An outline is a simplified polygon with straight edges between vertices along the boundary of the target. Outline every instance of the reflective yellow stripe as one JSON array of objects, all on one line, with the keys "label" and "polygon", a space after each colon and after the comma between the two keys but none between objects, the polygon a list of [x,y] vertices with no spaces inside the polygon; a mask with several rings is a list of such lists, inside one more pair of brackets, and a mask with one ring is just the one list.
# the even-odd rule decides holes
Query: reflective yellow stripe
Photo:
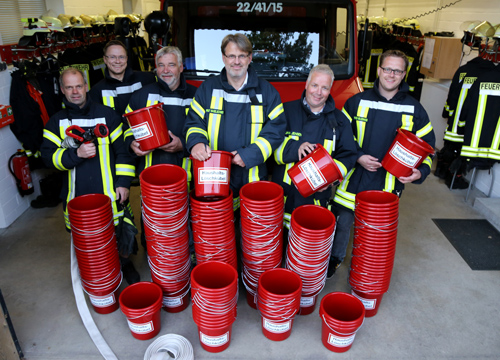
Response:
[{"label": "reflective yellow stripe", "polygon": [[343,179],[347,174],[347,169],[343,163],[335,159],[333,159],[341,173]]},{"label": "reflective yellow stripe", "polygon": [[430,133],[433,129],[431,122],[427,122],[429,123],[422,128],[416,132],[416,135],[420,138],[421,138]]},{"label": "reflective yellow stripe", "polygon": [[103,103],[104,105],[112,108],[115,109],[115,107],[114,98],[111,96],[103,96],[102,99],[103,99]]},{"label": "reflective yellow stripe", "polygon": [[111,140],[111,143],[114,143],[115,140],[120,137],[123,133],[122,126],[124,126],[120,123],[119,125],[109,136]]},{"label": "reflective yellow stripe", "polygon": [[133,136],[133,132],[131,128],[127,129],[124,133],[124,139],[126,139],[131,136]]},{"label": "reflective yellow stripe", "polygon": [[190,183],[192,179],[191,166],[192,163],[189,157],[185,157],[182,161],[182,168],[186,171],[188,184]]},{"label": "reflective yellow stripe", "polygon": [[205,116],[205,111],[203,107],[195,100],[197,99],[193,99],[191,103],[191,109],[196,112],[196,113],[202,120]]},{"label": "reflective yellow stripe", "polygon": [[240,207],[240,198],[239,196],[235,198],[233,198],[233,211],[235,211],[239,209]]},{"label": "reflective yellow stripe", "polygon": [[[364,121],[356,121],[357,135],[357,140],[360,147],[362,147],[364,139],[364,137],[366,126],[366,122]],[[368,116],[369,108],[368,106],[358,106],[357,115],[359,117],[366,118],[367,120]]]},{"label": "reflective yellow stripe", "polygon": [[[210,112],[208,119],[208,133],[210,145],[213,150],[218,150],[218,138],[220,129],[221,117],[221,113],[215,112]],[[224,101],[223,97],[216,96],[212,96],[210,108],[222,111],[223,107],[223,101]]]},{"label": "reflective yellow stripe", "polygon": [[291,185],[292,182],[290,176],[288,174],[288,170],[292,168],[293,167],[295,163],[293,161],[292,163],[288,163],[285,165],[285,169],[283,177],[283,182],[287,184]]},{"label": "reflective yellow stripe", "polygon": [[273,109],[269,114],[268,116],[270,120],[273,120],[279,116],[284,112],[283,104],[281,103]]},{"label": "reflective yellow stripe", "polygon": [[145,169],[151,166],[152,166],[153,160],[153,152],[149,152],[151,153],[146,154],[144,158],[145,158]]},{"label": "reflective yellow stripe", "polygon": [[327,151],[331,156],[333,151],[334,145],[333,140],[325,139],[323,145],[323,146]]},{"label": "reflective yellow stripe", "polygon": [[286,137],[280,146],[275,150],[274,154],[274,158],[277,164],[282,165],[284,164],[283,156],[283,152],[286,145],[290,140],[291,142],[291,137]]},{"label": "reflective yellow stripe", "polygon": [[402,127],[400,128],[410,131],[412,131],[414,123],[413,122],[413,116],[411,115],[402,114]]},{"label": "reflective yellow stripe", "polygon": [[312,200],[314,201],[314,205],[322,206],[321,205],[320,200],[316,199]]},{"label": "reflective yellow stripe", "polygon": [[255,143],[259,148],[265,161],[270,157],[272,153],[272,149],[271,145],[268,140],[262,137],[260,137],[256,139]]},{"label": "reflective yellow stripe", "polygon": [[385,187],[383,190],[383,191],[392,192],[395,188],[395,183],[396,177],[388,172],[386,172]]},{"label": "reflective yellow stripe", "polygon": [[135,175],[135,167],[134,165],[122,164],[116,164],[116,175],[119,176],[127,176],[134,177]]},{"label": "reflective yellow stripe", "polygon": [[52,161],[55,167],[59,170],[64,171],[68,170],[62,163],[62,157],[66,149],[60,148],[56,150],[52,156]]},{"label": "reflective yellow stripe", "polygon": [[43,132],[43,137],[52,142],[58,147],[61,147],[62,142],[61,138],[60,138],[55,134],[46,129],[44,129]]},{"label": "reflective yellow stripe", "polygon": [[187,132],[186,137],[186,141],[191,134],[196,133],[202,134],[204,136],[208,139],[208,132],[203,129],[195,127],[191,127]]}]

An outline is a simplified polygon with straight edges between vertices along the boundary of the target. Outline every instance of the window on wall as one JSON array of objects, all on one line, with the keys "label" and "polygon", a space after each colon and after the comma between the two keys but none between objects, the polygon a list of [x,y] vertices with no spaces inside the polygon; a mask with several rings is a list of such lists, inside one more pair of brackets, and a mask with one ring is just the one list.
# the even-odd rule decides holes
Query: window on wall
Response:
[{"label": "window on wall", "polygon": [[16,44],[23,35],[23,24],[20,18],[35,17],[40,17],[46,10],[45,0],[0,0],[0,33],[4,44]]}]

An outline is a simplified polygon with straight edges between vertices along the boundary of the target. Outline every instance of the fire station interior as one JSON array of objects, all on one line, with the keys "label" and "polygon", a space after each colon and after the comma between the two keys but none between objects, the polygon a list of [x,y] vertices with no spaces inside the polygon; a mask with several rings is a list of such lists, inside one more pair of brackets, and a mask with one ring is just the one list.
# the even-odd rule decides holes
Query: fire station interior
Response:
[{"label": "fire station interior", "polygon": [[[10,128],[17,115],[10,116],[14,73],[20,66],[62,56],[62,47],[50,55],[39,44],[41,34],[23,33],[23,26],[37,22],[27,20],[52,10],[51,15],[65,14],[75,28],[84,23],[82,14],[102,14],[103,31],[115,31],[115,18],[129,17],[131,26],[144,41],[144,62],[137,61],[138,70],[152,70],[151,43],[161,38],[161,34],[149,35],[144,26],[146,16],[170,1],[134,0],[87,1],[86,5],[76,0],[36,0],[43,6],[31,12],[22,9],[22,0],[15,0],[23,20],[9,42],[10,29],[0,26],[0,105],[0,139],[0,255],[0,301],[1,307],[0,360],[24,359],[35,360],[67,359],[82,360],[115,359],[126,360],[145,359],[335,359],[500,359],[500,311],[498,307],[500,292],[500,186],[497,160],[477,161],[460,153],[460,146],[446,138],[449,112],[445,104],[458,68],[479,57],[498,65],[500,38],[500,5],[487,0],[417,0],[411,1],[331,0],[344,8],[343,18],[355,10],[356,18],[346,20],[342,29],[369,29],[373,41],[365,56],[355,59],[349,48],[349,35],[340,34],[347,56],[342,59],[342,80],[358,68],[359,83],[367,90],[373,82],[368,63],[383,46],[377,40],[390,38],[413,48],[420,57],[412,93],[427,111],[436,135],[436,146],[431,173],[422,184],[407,184],[399,201],[396,246],[388,290],[374,302],[364,301],[365,312],[377,307],[364,317],[356,331],[344,334],[337,330],[337,347],[324,345],[332,337],[321,309],[321,300],[331,293],[352,293],[352,255],[357,243],[352,229],[346,257],[331,279],[326,280],[310,314],[294,316],[289,337],[280,341],[264,336],[260,311],[249,305],[241,273],[238,277],[237,316],[225,341],[227,348],[219,352],[202,345],[191,302],[180,312],[159,311],[158,334],[151,338],[140,339],[131,332],[130,318],[119,308],[107,314],[97,312],[89,297],[71,276],[78,266],[71,261],[72,247],[70,233],[65,230],[62,205],[59,199],[43,197],[42,187],[53,171],[41,168],[31,171],[32,191],[22,189],[9,169],[14,162],[23,160],[26,153],[17,153],[23,143]],[[169,12],[178,31],[173,33],[183,51],[195,56],[195,29],[218,27],[212,22],[191,22],[184,7]],[[143,282],[153,281],[146,252],[140,241],[141,187],[137,184],[130,189],[130,201],[137,228],[138,252],[130,257]],[[319,37],[322,45],[336,42],[324,33]],[[264,8],[270,4],[287,6],[285,2],[258,2]],[[213,55],[220,58],[220,45],[213,43]],[[129,285],[123,279],[116,294],[122,293]],[[321,29],[320,24],[306,24],[307,29]],[[277,23],[285,29],[287,19],[282,17]],[[245,30],[260,30],[256,22]],[[225,1],[213,1],[214,6],[227,5]],[[235,5],[245,10],[246,2]],[[186,342],[182,342],[172,335],[180,335]],[[83,35],[76,30],[70,36]],[[500,114],[492,116],[496,124]],[[92,24],[102,21],[96,16]]]}]

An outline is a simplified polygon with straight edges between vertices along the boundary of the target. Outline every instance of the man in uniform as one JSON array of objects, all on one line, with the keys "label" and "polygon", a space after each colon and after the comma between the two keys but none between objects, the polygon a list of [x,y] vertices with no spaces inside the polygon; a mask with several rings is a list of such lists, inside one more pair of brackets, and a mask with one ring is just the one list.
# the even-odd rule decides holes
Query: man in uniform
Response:
[{"label": "man in uniform", "polygon": [[191,156],[197,160],[204,161],[210,158],[212,150],[228,151],[234,155],[231,168],[230,183],[234,198],[234,210],[239,209],[239,191],[246,183],[267,179],[266,161],[283,140],[286,127],[286,121],[282,103],[278,92],[270,83],[259,77],[250,64],[252,60],[252,44],[244,34],[231,34],[224,38],[221,45],[222,59],[225,66],[220,75],[209,78],[202,83],[197,91],[187,118],[185,129],[187,149],[191,151]]},{"label": "man in uniform", "polygon": [[[133,160],[128,153],[123,140],[123,127],[120,117],[110,108],[94,102],[87,96],[88,85],[81,70],[69,67],[62,72],[60,78],[60,87],[64,97],[65,109],[58,112],[50,118],[44,130],[41,152],[43,160],[47,167],[56,169],[67,173],[64,179],[61,195],[63,202],[64,216],[67,229],[71,230],[67,208],[67,203],[74,198],[85,194],[98,193],[107,195],[111,198],[115,226],[118,225],[119,219],[123,214],[120,204],[124,203],[129,197],[130,184],[135,172]],[[95,140],[95,142],[83,143],[77,148],[68,147],[64,146],[65,130],[72,125],[76,125],[85,131],[92,130],[100,123],[104,123],[109,131],[108,136]],[[129,260],[121,257],[124,276],[129,284],[140,281],[139,275]]]},{"label": "man in uniform", "polygon": [[405,54],[398,50],[388,50],[381,55],[378,70],[378,78],[375,82],[373,89],[357,94],[347,100],[343,110],[351,122],[354,135],[358,146],[357,163],[337,189],[335,194],[333,211],[337,218],[337,226],[328,271],[328,277],[332,276],[345,257],[351,228],[354,220],[354,213],[355,197],[357,193],[367,190],[380,190],[394,193],[400,196],[405,184],[410,183],[421,184],[430,173],[433,158],[427,157],[419,167],[414,169],[410,176],[397,178],[388,172],[382,167],[381,162],[384,156],[390,148],[399,128],[411,131],[434,148],[435,142],[435,137],[431,123],[425,110],[419,102],[408,93],[409,88],[404,79],[408,65],[408,60]]}]

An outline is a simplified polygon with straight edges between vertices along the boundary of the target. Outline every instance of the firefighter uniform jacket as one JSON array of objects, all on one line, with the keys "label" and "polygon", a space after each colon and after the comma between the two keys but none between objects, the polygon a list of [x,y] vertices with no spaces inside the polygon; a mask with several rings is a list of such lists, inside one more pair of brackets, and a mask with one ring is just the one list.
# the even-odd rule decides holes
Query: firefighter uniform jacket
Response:
[{"label": "firefighter uniform jacket", "polygon": [[238,196],[240,188],[247,183],[267,179],[267,171],[265,162],[283,141],[286,127],[286,121],[282,103],[279,94],[275,88],[265,80],[258,77],[255,71],[249,65],[247,83],[241,90],[236,90],[228,83],[226,69],[221,70],[221,75],[209,78],[202,83],[197,91],[188,115],[185,129],[187,146],[188,151],[199,142],[209,145],[212,150],[237,151],[246,167],[232,166],[230,184],[235,200],[235,208],[238,208]]},{"label": "firefighter uniform jacket", "polygon": [[500,160],[500,133],[499,129],[500,119],[500,68],[497,67],[477,78],[470,90],[461,113],[460,120],[465,122],[464,137],[464,141],[462,147],[461,156],[473,158],[480,158],[493,160],[497,161]]},{"label": "firefighter uniform jacket", "polygon": [[[173,92],[163,80],[159,79],[155,82],[144,87],[133,94],[125,112],[127,113],[159,103],[164,103],[163,107],[166,117],[167,129],[181,140],[184,150],[176,153],[172,153],[166,152],[160,149],[156,149],[145,156],[139,158],[139,165],[137,175],[144,169],[150,166],[158,164],[171,164],[181,166],[185,169],[190,177],[190,163],[183,133],[186,116],[195,93],[196,89],[193,85],[187,84],[182,73],[181,74],[179,87]],[[127,148],[132,156],[137,157],[129,147],[135,138],[130,128],[125,131],[125,141]]]},{"label": "firefighter uniform jacket", "polygon": [[463,143],[464,123],[459,121],[461,112],[470,89],[479,75],[489,72],[496,67],[492,62],[479,57],[475,58],[459,68],[455,73],[451,84],[445,106],[444,116],[442,117],[448,118],[447,127],[445,132],[444,139],[452,142]]},{"label": "firefighter uniform jacket", "polygon": [[273,180],[284,187],[286,200],[285,213],[285,222],[294,209],[305,204],[326,205],[332,194],[331,189],[317,192],[306,198],[302,196],[293,184],[287,172],[299,160],[298,153],[300,145],[305,142],[313,144],[321,144],[330,154],[344,178],[355,164],[357,159],[357,149],[349,120],[340,110],[336,109],[334,100],[330,94],[321,113],[316,114],[312,113],[308,105],[304,104],[305,90],[300,100],[283,103],[287,121],[287,127],[284,141],[275,152],[275,160],[278,165],[274,168]]},{"label": "firefighter uniform jacket", "polygon": [[[389,101],[381,95],[378,89],[379,80],[377,78],[374,88],[355,95],[346,101],[343,111],[350,120],[355,139],[358,145],[357,159],[366,154],[375,157],[380,163],[390,148],[399,128],[410,131],[425,141],[434,148],[435,144],[435,136],[431,123],[425,110],[420,103],[408,94],[408,85],[403,82],[397,94]],[[398,193],[403,190],[404,186],[396,177],[389,173],[384,168],[380,168],[375,172],[368,172],[357,162],[356,165],[348,174],[337,189],[334,201],[347,208],[354,210],[355,196],[359,192],[367,190],[380,190]],[[422,177],[414,183],[422,183],[431,171],[432,159],[429,155],[419,167]]]},{"label": "firefighter uniform jacket", "polygon": [[[115,225],[117,225],[119,217],[123,215],[123,210],[118,210],[115,188],[120,187],[129,188],[135,172],[133,161],[125,147],[123,139],[123,125],[119,116],[110,108],[93,102],[87,94],[87,101],[84,107],[80,109],[77,105],[70,103],[64,99],[65,108],[51,117],[44,130],[41,151],[42,157],[47,167],[67,172],[67,176],[65,176],[61,193],[63,201],[66,226],[69,230],[70,226],[66,204],[72,199],[81,195],[96,193],[108,195],[112,200]],[[97,151],[96,156],[92,158],[78,158],[76,148],[62,148],[66,129],[72,125],[77,125],[84,130],[93,129],[98,123],[103,123],[108,127],[109,135],[94,141]]]},{"label": "firefighter uniform jacket", "polygon": [[132,93],[147,85],[155,82],[155,75],[151,72],[140,72],[134,71],[129,67],[127,67],[124,76],[123,81],[121,81],[111,77],[107,68],[105,70],[105,78],[100,81],[94,86],[92,88],[89,93],[93,101],[113,108],[119,115],[123,115],[128,104]]}]

